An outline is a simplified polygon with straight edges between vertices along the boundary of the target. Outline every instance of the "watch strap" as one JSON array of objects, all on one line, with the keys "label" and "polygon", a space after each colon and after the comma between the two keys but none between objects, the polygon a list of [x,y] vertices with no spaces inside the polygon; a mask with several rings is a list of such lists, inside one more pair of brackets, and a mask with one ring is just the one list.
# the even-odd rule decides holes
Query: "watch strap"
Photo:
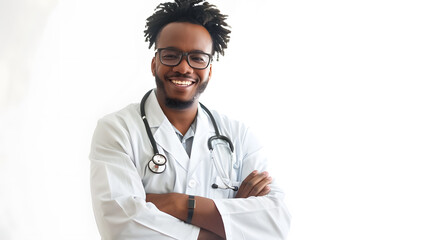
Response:
[{"label": "watch strap", "polygon": [[188,202],[188,214],[187,218],[185,222],[189,224],[192,222],[193,214],[194,214],[194,210],[196,206],[196,201],[194,196],[193,195],[189,195]]}]

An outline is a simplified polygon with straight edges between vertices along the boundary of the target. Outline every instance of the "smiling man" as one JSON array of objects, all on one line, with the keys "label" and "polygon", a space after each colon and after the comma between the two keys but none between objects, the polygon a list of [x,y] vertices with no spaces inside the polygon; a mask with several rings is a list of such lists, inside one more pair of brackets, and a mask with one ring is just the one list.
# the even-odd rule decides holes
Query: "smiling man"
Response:
[{"label": "smiling man", "polygon": [[94,133],[90,154],[91,168],[91,190],[95,215],[101,239],[285,239],[289,229],[290,217],[283,201],[284,193],[267,172],[267,160],[257,139],[245,125],[209,109],[198,101],[212,77],[212,63],[214,55],[223,55],[229,39],[228,25],[224,22],[226,18],[215,6],[200,0],[177,0],[172,3],[160,4],[153,15],[147,19],[145,35],[150,48],[154,45],[156,51],[151,63],[151,70],[156,82],[156,89],[147,91],[140,104],[132,104],[121,110],[103,117],[99,122]]},{"label": "smiling man", "polygon": [[[196,111],[198,97],[205,89],[211,77],[211,65],[212,41],[210,35],[206,29],[200,25],[192,24],[184,22],[174,22],[165,26],[159,34],[157,45],[157,54],[152,61],[152,72],[155,76],[157,87],[157,95],[158,101],[162,101],[161,105],[165,105],[169,108],[178,109],[186,109],[193,106]],[[184,55],[186,61],[181,61]]]},{"label": "smiling man", "polygon": [[[210,34],[203,26],[187,22],[173,22],[168,24],[159,32],[156,44],[157,52],[155,57],[153,58],[151,68],[156,80],[157,87],[156,92],[157,99],[163,111],[167,117],[171,116],[170,121],[183,135],[193,121],[197,112],[199,95],[204,91],[211,77],[212,42]],[[178,114],[182,117],[172,117]]]}]

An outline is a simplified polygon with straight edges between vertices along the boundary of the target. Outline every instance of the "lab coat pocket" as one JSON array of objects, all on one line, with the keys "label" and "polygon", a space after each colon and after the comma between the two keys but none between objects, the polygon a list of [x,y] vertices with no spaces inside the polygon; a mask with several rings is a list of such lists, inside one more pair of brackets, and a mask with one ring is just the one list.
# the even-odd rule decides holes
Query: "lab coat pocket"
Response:
[{"label": "lab coat pocket", "polygon": [[220,176],[216,176],[214,182],[212,186],[212,198],[215,199],[229,198],[233,198],[235,191],[231,188],[237,187],[238,189],[239,185],[239,182],[233,181],[229,179],[225,178],[221,178]]}]

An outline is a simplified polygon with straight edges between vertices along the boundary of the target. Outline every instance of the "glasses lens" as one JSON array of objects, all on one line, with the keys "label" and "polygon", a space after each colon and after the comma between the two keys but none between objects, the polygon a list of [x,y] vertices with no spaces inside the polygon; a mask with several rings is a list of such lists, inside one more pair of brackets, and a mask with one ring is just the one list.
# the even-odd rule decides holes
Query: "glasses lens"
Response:
[{"label": "glasses lens", "polygon": [[207,67],[209,65],[210,59],[210,55],[205,53],[189,53],[188,58],[189,63],[191,67],[199,69],[203,69]]},{"label": "glasses lens", "polygon": [[171,66],[175,66],[176,65],[180,62],[182,55],[180,51],[169,49],[164,49],[159,52],[160,54],[160,59],[163,64]]}]

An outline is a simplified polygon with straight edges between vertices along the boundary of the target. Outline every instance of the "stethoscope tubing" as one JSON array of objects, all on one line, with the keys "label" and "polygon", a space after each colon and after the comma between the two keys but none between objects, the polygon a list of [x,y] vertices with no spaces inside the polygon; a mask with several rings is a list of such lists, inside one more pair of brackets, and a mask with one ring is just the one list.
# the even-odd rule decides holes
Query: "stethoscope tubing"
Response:
[{"label": "stethoscope tubing", "polygon": [[[140,110],[142,119],[144,123],[146,130],[148,136],[154,152],[154,155],[148,163],[147,166],[152,173],[159,174],[165,171],[166,167],[167,159],[164,155],[160,154],[157,147],[156,142],[151,131],[148,121],[146,117],[144,105],[153,90],[149,90],[144,96],[141,101],[140,106]],[[211,153],[214,151],[212,142],[217,139],[226,141],[228,144],[231,151],[232,156],[234,152],[234,147],[232,142],[229,138],[225,136],[220,134],[218,126],[212,114],[208,108],[201,103],[199,103],[202,108],[209,116],[215,130],[215,135],[209,138],[208,143],[208,147]],[[226,189],[238,190],[238,186],[232,186],[226,182],[222,176],[221,180],[227,188],[220,187],[216,184],[211,185],[213,188]],[[214,160],[216,169],[219,172],[221,168],[221,175],[226,176],[225,170],[221,167],[217,159]],[[159,160],[154,161],[156,157]]]},{"label": "stethoscope tubing", "polygon": [[144,105],[152,90],[149,90],[144,96],[141,102],[140,107],[141,114],[143,122],[144,122],[147,133],[148,136],[155,154],[159,154],[159,152],[154,138],[152,133],[148,122],[146,117]]}]

